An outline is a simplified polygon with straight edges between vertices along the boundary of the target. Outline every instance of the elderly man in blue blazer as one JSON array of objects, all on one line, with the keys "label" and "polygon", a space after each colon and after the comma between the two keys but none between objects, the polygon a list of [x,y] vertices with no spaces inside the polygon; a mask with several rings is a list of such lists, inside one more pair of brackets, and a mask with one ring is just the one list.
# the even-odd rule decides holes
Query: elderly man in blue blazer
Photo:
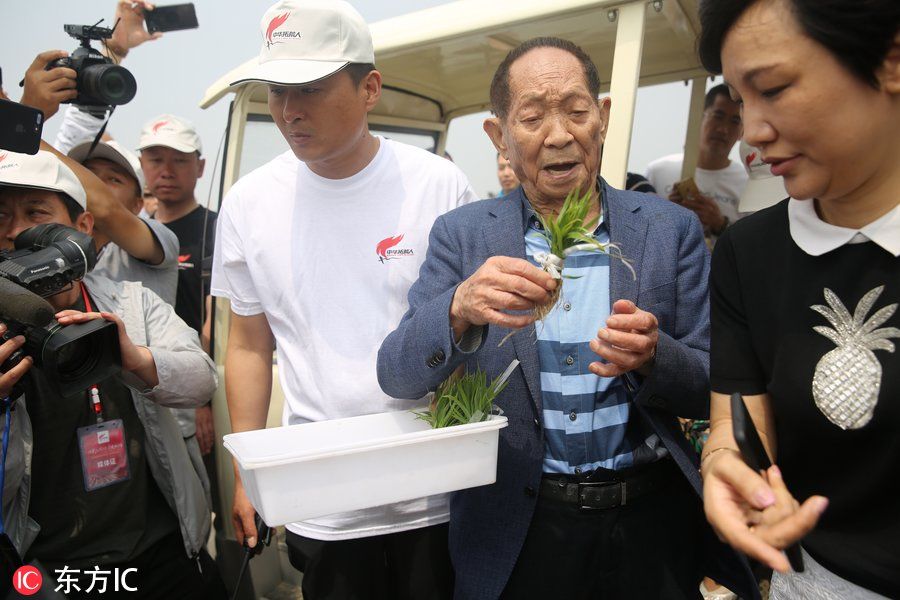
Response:
[{"label": "elderly man in blue blazer", "polygon": [[[510,195],[465,206],[440,217],[432,227],[427,258],[409,294],[410,310],[380,348],[377,371],[383,391],[394,397],[415,399],[425,395],[459,368],[482,369],[495,378],[516,358],[521,364],[496,402],[510,422],[501,432],[496,484],[457,492],[451,500],[450,549],[456,573],[456,598],[477,600],[504,598],[698,598],[701,577],[709,574],[749,599],[758,596],[747,565],[714,537],[702,517],[697,456],[680,432],[677,417],[708,417],[708,255],[699,221],[692,212],[654,196],[615,190],[599,178],[600,151],[608,122],[610,99],[597,100],[601,81],[591,59],[573,43],[554,38],[535,38],[512,50],[495,73],[490,92],[494,116],[484,127],[500,154],[508,158],[522,185]],[[601,252],[579,251],[566,258],[560,299],[548,316],[535,324],[531,309],[548,301],[559,281],[537,266],[536,257],[549,250],[537,215],[553,216],[572,189],[594,190],[588,221],[600,217],[593,235],[599,243],[613,243],[628,262]],[[499,344],[513,330],[510,343]]]}]

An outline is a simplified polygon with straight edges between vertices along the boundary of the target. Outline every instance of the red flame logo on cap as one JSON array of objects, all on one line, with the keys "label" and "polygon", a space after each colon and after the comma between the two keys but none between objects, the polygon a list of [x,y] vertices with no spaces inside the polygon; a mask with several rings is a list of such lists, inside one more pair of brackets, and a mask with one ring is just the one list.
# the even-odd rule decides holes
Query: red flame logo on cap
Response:
[{"label": "red flame logo on cap", "polygon": [[8,156],[7,153],[0,153],[0,162],[4,161],[7,157]]},{"label": "red flame logo on cap", "polygon": [[277,28],[284,24],[289,17],[291,12],[287,12],[273,18],[270,22],[267,28],[265,36],[267,41],[267,44],[272,45],[272,35]]},{"label": "red flame logo on cap", "polygon": [[158,130],[169,123],[169,121],[160,121],[152,126],[152,131],[154,134],[158,133]]},{"label": "red flame logo on cap", "polygon": [[747,166],[749,167],[753,161],[754,161],[757,156],[757,152],[752,152],[746,156],[745,161]]}]

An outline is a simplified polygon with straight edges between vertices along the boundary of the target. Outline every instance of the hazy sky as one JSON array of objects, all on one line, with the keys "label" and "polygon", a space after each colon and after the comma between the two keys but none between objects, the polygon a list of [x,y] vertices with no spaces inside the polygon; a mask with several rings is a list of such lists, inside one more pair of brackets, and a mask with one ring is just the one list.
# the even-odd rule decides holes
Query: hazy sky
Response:
[{"label": "hazy sky", "polygon": [[[195,30],[165,33],[161,40],[148,43],[134,50],[123,63],[137,78],[139,92],[132,102],[117,108],[109,127],[112,135],[129,147],[136,146],[141,125],[158,114],[171,113],[190,119],[197,125],[208,161],[207,168],[198,190],[198,199],[205,201],[211,184],[218,186],[218,166],[214,177],[212,162],[224,133],[228,101],[221,101],[208,110],[199,109],[198,104],[208,86],[231,68],[255,56],[259,50],[257,29],[261,16],[272,2],[268,0],[195,0],[200,27]],[[115,4],[114,0],[2,0],[3,17],[0,21],[0,67],[3,71],[3,85],[10,97],[16,101],[22,93],[17,84],[36,54],[49,49],[74,50],[78,43],[63,32],[63,23],[92,24],[102,18],[111,23]],[[690,89],[681,83],[642,88],[638,93],[635,126],[629,164],[632,171],[643,172],[648,162],[662,155],[681,151],[686,125]],[[480,127],[485,114],[467,116],[452,122],[448,139],[448,150],[481,196],[498,189],[494,168],[494,149]],[[350,0],[368,23],[445,3],[440,0]],[[46,123],[44,137],[51,142],[55,136],[61,117],[57,116]]]}]

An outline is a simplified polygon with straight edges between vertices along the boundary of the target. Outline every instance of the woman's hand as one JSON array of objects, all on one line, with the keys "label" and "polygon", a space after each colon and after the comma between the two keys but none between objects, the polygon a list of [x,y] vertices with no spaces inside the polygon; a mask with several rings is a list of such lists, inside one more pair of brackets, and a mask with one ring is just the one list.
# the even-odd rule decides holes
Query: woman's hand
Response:
[{"label": "woman's hand", "polygon": [[91,320],[102,319],[115,323],[117,326],[122,365],[123,369],[133,373],[151,387],[158,385],[158,378],[155,362],[152,354],[148,348],[136,345],[131,341],[126,332],[125,326],[121,319],[113,313],[105,312],[92,312],[86,313],[73,310],[65,310],[56,314],[57,321],[62,325],[69,325],[87,322]]},{"label": "woman's hand", "polygon": [[778,467],[774,465],[764,472],[756,473],[745,464],[736,450],[723,449],[707,454],[702,465],[704,484],[704,506],[707,518],[720,538],[736,549],[780,572],[787,572],[791,567],[782,550],[800,540],[814,528],[829,502],[823,496],[812,496],[801,505],[795,500],[786,487]]},{"label": "woman's hand", "polygon": [[[7,398],[10,394],[14,386],[29,369],[33,363],[32,358],[26,356],[14,367],[5,372],[0,373],[0,400]],[[24,344],[25,340],[24,336],[16,336],[0,344],[0,366],[18,349]],[[0,323],[0,335],[4,334],[7,330],[6,324]]]}]

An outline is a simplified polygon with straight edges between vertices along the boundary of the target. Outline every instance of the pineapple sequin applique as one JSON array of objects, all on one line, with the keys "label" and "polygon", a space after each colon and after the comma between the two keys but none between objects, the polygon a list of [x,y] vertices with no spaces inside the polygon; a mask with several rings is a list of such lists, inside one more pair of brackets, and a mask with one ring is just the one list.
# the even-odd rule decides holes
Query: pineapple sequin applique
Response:
[{"label": "pineapple sequin applique", "polygon": [[871,420],[878,400],[882,376],[882,366],[873,351],[883,350],[893,353],[896,346],[888,338],[900,338],[900,329],[893,327],[878,328],[896,312],[898,304],[894,303],[880,309],[867,319],[868,315],[885,287],[879,286],[870,291],[859,301],[852,316],[837,296],[828,287],[823,290],[828,306],[814,305],[809,307],[825,317],[833,327],[816,326],[812,329],[833,342],[837,347],[824,355],[817,363],[812,385],[813,395],[817,408],[833,423],[844,430],[861,428]]}]

